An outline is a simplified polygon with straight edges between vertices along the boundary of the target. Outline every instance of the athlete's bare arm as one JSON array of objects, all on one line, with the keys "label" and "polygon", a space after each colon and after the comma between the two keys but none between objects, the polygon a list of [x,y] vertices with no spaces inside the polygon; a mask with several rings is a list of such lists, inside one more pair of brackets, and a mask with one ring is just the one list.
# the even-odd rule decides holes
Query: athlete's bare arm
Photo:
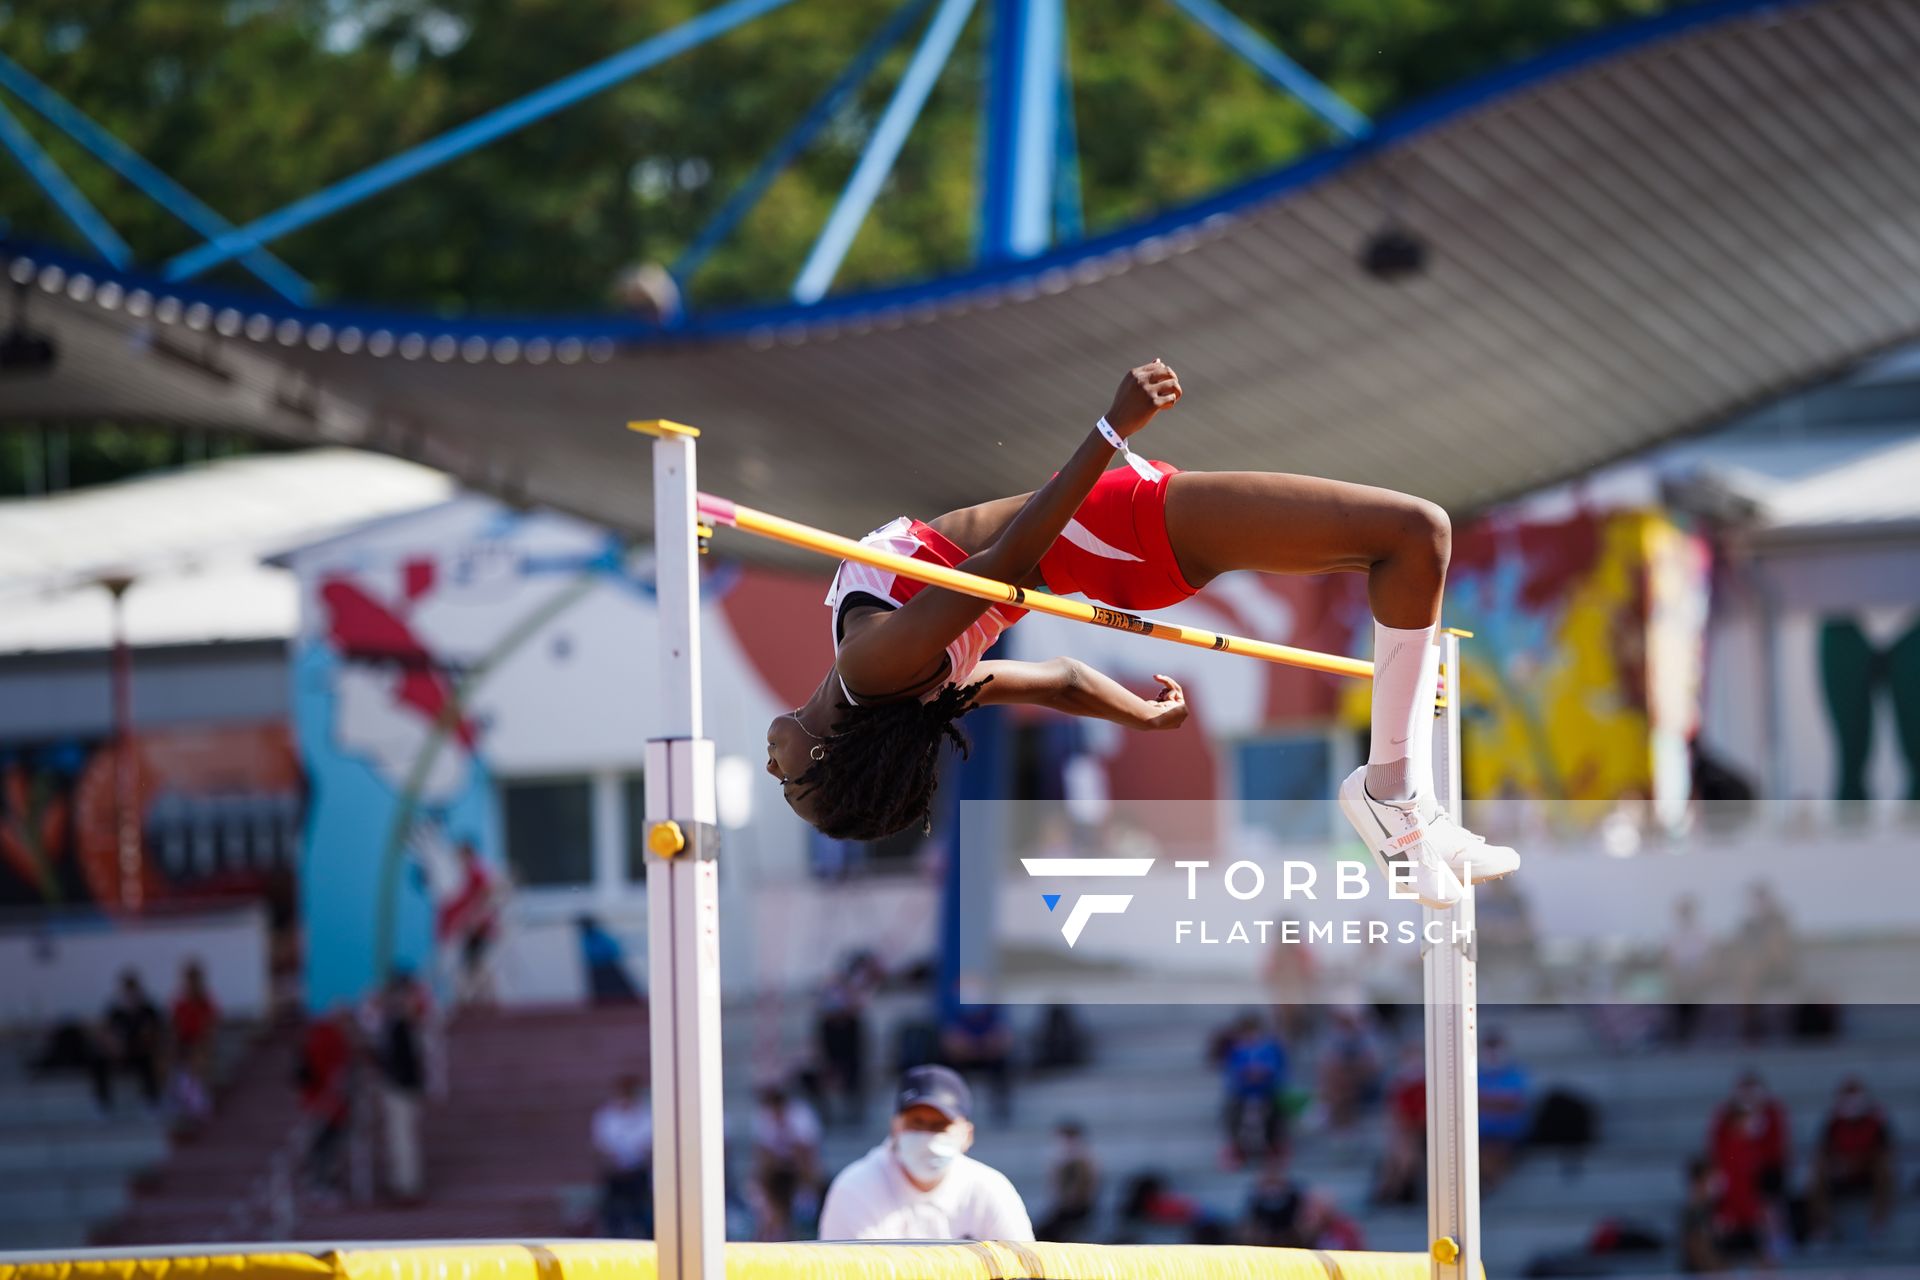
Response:
[{"label": "athlete's bare arm", "polygon": [[[836,663],[842,680],[857,691],[890,691],[914,688],[930,679],[947,645],[969,628],[991,604],[975,597],[930,587],[898,609],[850,617]],[[1068,462],[1030,497],[993,542],[966,559],[958,568],[1001,581],[1020,583],[1028,578],[1111,462],[1114,450],[1098,432],[1090,430]],[[1176,403],[1182,394],[1176,374],[1159,359],[1127,372],[1105,417],[1122,438],[1136,434],[1160,411]]]},{"label": "athlete's bare arm", "polygon": [[1117,681],[1076,658],[1060,657],[1040,662],[985,660],[975,668],[975,677],[994,677],[977,698],[979,703],[1023,703],[1105,720],[1135,729],[1154,730],[1178,728],[1188,718],[1184,690],[1170,676],[1155,674],[1161,687],[1152,699],[1139,696]]}]

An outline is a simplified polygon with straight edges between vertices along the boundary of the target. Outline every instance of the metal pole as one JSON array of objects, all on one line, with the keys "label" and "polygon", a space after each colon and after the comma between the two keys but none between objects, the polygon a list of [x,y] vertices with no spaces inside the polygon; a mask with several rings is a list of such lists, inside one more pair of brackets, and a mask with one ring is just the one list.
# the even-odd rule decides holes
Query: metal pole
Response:
[{"label": "metal pole", "polygon": [[636,425],[654,435],[655,554],[661,667],[657,696],[662,736],[649,740],[646,747],[651,1103],[655,1128],[654,1194],[659,1276],[664,1280],[722,1280],[724,1216],[717,856],[718,842],[713,743],[702,736],[695,430],[662,422]]},{"label": "metal pole", "polygon": [[644,41],[530,93],[244,225],[209,238],[208,242],[175,256],[164,265],[166,280],[188,279],[471,152],[569,106],[602,93],[643,72],[787,4],[791,0],[728,0]]},{"label": "metal pole", "polygon": [[792,286],[791,295],[795,302],[811,305],[825,296],[881,190],[972,14],[976,0],[942,0],[887,105],[873,127],[862,154]]},{"label": "metal pole", "polygon": [[120,906],[134,914],[144,910],[144,885],[132,724],[132,653],[126,630],[124,597],[133,580],[122,576],[101,579],[111,598],[112,637],[111,672],[112,733],[115,769],[114,806]]},{"label": "metal pole", "polygon": [[[1428,1145],[1427,1160],[1428,1231],[1431,1280],[1481,1280],[1477,1073],[1477,994],[1474,893],[1470,885],[1460,902],[1447,911],[1424,910],[1423,952]],[[1439,638],[1445,694],[1436,725],[1434,772],[1442,803],[1456,819],[1462,818],[1462,770],[1460,724],[1463,696],[1458,632],[1444,631]]]},{"label": "metal pole", "polygon": [[1065,15],[1063,0],[995,0],[992,16],[979,225],[979,258],[992,262],[1034,257],[1050,246],[1051,236]]}]

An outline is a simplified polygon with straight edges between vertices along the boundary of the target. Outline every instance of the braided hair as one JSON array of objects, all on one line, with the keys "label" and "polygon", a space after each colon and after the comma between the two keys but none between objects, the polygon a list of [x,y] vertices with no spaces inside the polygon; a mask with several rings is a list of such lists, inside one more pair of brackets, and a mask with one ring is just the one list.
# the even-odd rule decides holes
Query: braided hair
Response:
[{"label": "braided hair", "polygon": [[839,703],[840,716],[826,741],[827,752],[794,781],[802,789],[796,794],[814,796],[813,825],[829,838],[874,841],[917,824],[930,831],[932,800],[936,786],[941,742],[951,741],[965,757],[969,750],[968,739],[955,723],[975,705],[978,695],[992,677],[962,687],[950,684],[925,703],[913,698],[878,704]]}]

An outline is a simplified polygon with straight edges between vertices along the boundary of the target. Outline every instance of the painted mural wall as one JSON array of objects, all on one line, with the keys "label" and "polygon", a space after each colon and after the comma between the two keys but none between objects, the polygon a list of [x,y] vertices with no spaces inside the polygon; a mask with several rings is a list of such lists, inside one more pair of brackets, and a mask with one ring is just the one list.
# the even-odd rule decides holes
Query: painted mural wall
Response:
[{"label": "painted mural wall", "polygon": [[[657,676],[651,565],[604,530],[552,513],[516,513],[482,497],[466,496],[438,508],[369,528],[291,556],[301,593],[301,625],[291,650],[295,730],[311,796],[299,888],[307,936],[307,997],[313,1007],[355,998],[397,966],[450,983],[454,961],[447,909],[466,887],[465,847],[476,853],[503,907],[499,947],[512,999],[568,999],[582,992],[574,928],[587,915],[626,940],[637,980],[643,980],[644,866],[632,853]],[[714,562],[704,587],[708,725],[722,758],[764,759],[764,727],[808,666],[816,682],[827,661],[826,630],[741,636],[735,619],[771,617],[790,598],[817,597],[818,584]],[[804,855],[800,823],[762,794],[737,842],[767,871],[797,875]],[[744,870],[723,872],[723,894],[744,883]]]},{"label": "painted mural wall", "polygon": [[[1703,742],[1761,794],[1785,801],[1812,818],[1833,812],[1842,804],[1882,806],[1920,800],[1920,611],[1910,604],[1780,609],[1773,617],[1738,597],[1714,614]],[[1912,590],[1920,594],[1920,570],[1916,570]]]},{"label": "painted mural wall", "polygon": [[1652,800],[1669,813],[1686,799],[1692,783],[1687,748],[1697,728],[1710,561],[1707,545],[1656,511],[1583,510],[1554,521],[1480,521],[1457,532],[1445,613],[1448,624],[1474,632],[1463,661],[1467,697],[1465,783],[1469,796],[1492,799]]},{"label": "painted mural wall", "polygon": [[[111,740],[58,742],[0,750],[0,906],[96,907],[116,913],[131,896],[144,906],[234,897],[276,897],[279,877],[294,861],[305,787],[290,733],[282,723],[174,727],[134,733],[127,744],[123,777],[121,747]],[[130,803],[138,856],[131,868],[123,864],[120,816],[123,793]]]}]

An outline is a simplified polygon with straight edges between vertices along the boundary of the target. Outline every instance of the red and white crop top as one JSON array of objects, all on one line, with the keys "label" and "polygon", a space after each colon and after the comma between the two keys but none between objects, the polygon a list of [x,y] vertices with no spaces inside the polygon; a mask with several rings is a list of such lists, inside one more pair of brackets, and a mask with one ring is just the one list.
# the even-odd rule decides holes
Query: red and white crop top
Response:
[{"label": "red and white crop top", "polygon": [[[926,585],[886,570],[851,561],[841,562],[826,597],[836,654],[844,637],[844,613],[856,604],[896,609],[924,589]],[[946,685],[965,683],[987,650],[995,643],[1003,631],[1024,616],[1027,610],[994,604],[945,648],[947,668],[943,678],[919,697],[923,702],[936,696]],[[964,551],[926,523],[903,515],[860,539],[860,544],[950,568],[956,567],[967,557]],[[840,686],[850,702],[857,701],[843,679]]]}]

